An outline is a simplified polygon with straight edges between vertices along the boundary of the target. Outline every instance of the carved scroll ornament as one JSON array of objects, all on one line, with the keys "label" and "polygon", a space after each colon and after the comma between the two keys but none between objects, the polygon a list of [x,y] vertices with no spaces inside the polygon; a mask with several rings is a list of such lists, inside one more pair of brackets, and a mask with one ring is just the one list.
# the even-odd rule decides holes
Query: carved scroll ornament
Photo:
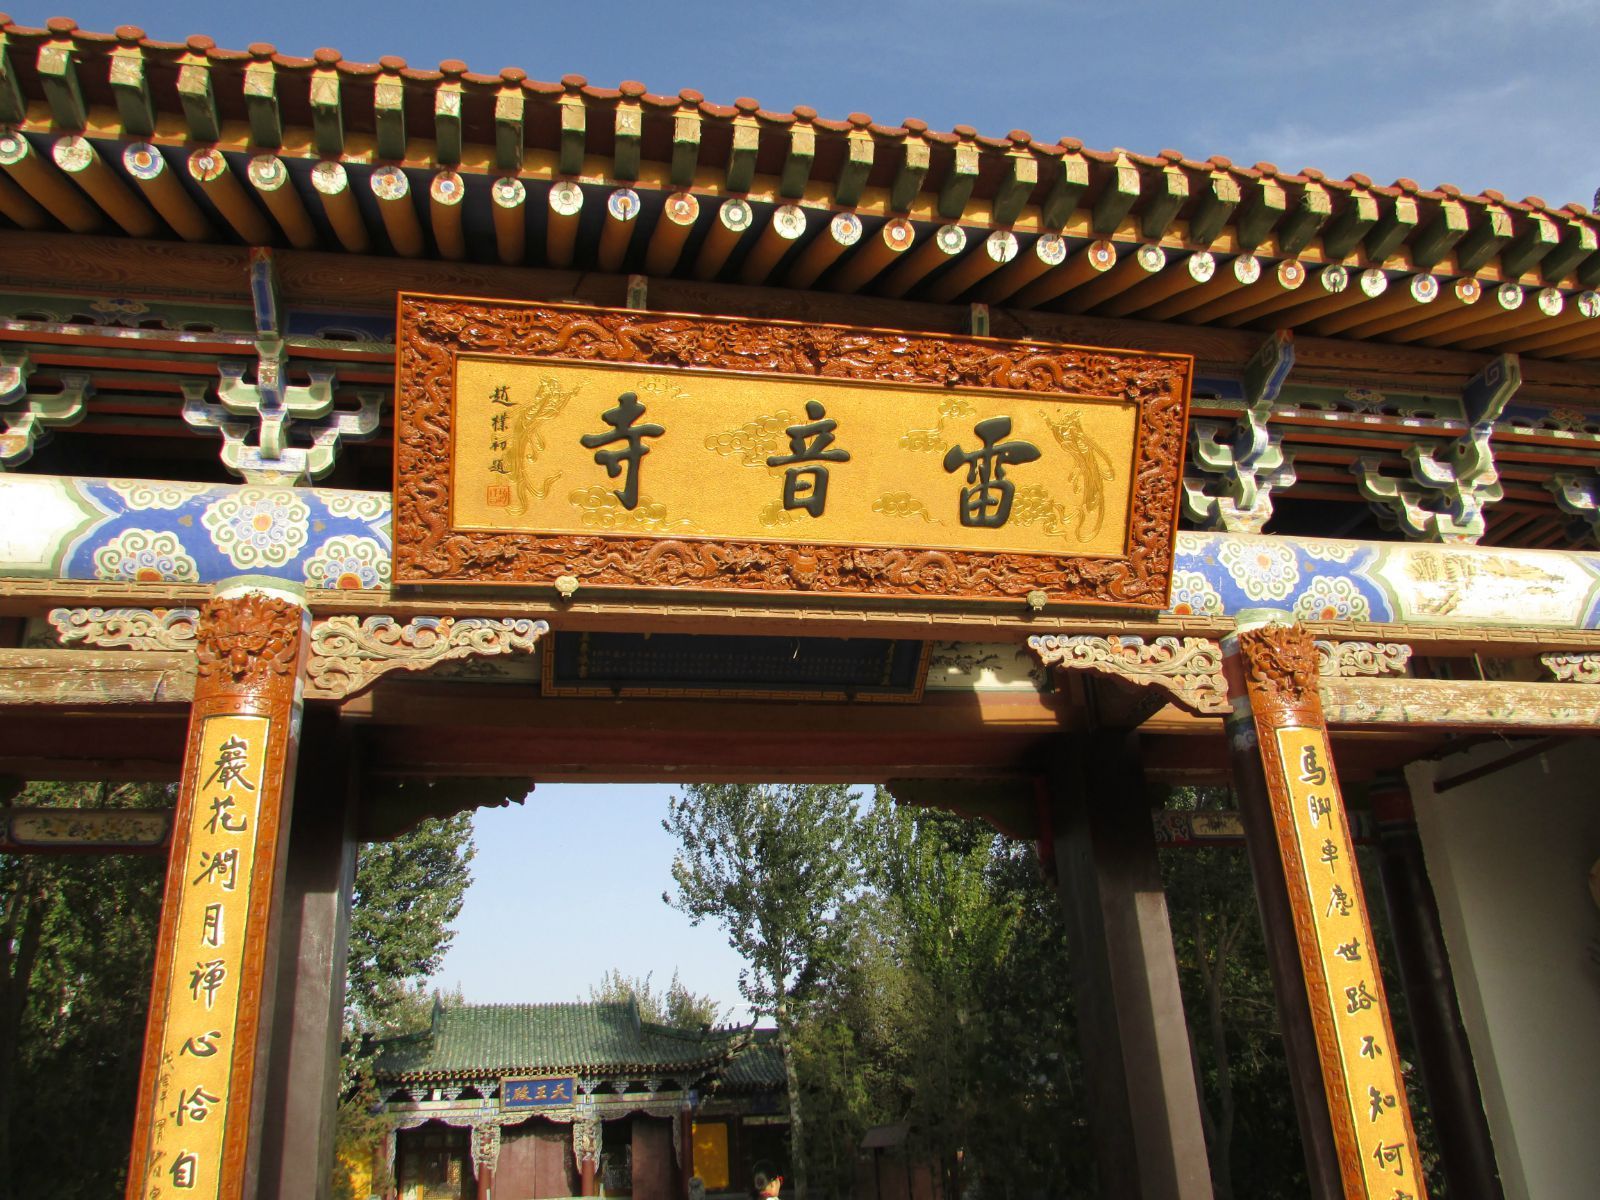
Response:
[{"label": "carved scroll ornament", "polygon": [[1046,666],[1088,669],[1165,689],[1184,707],[1202,716],[1229,712],[1226,684],[1222,674],[1220,646],[1209,639],[1162,636],[1149,641],[1133,637],[1102,637],[1091,635],[1046,635],[1029,637],[1028,645]]},{"label": "carved scroll ornament", "polygon": [[448,660],[532,651],[550,626],[543,620],[434,617],[415,618],[403,624],[388,616],[359,617],[342,614],[317,620],[312,628],[312,654],[308,669],[307,698],[338,699],[359,692],[384,673],[398,669],[419,671]]},{"label": "carved scroll ornament", "polygon": [[50,611],[48,618],[63,644],[81,643],[104,648],[126,648],[143,651],[191,651],[195,649],[196,625],[200,611],[191,608],[167,609],[113,608],[57,608]]},{"label": "carved scroll ornament", "polygon": [[1581,684],[1600,684],[1600,654],[1586,653],[1548,653],[1540,656],[1541,662],[1556,681]]},{"label": "carved scroll ornament", "polygon": [[[485,618],[417,617],[403,623],[390,616],[337,615],[313,621],[306,698],[339,699],[361,691],[384,673],[398,669],[418,671],[449,660],[532,651],[549,628],[546,621],[523,618],[501,620]],[[298,622],[300,611],[286,601],[255,595],[242,601],[249,606],[222,621],[214,649],[202,649],[195,630],[208,616],[195,609],[57,608],[48,614],[63,643],[141,651],[196,651],[201,674],[224,670],[242,685],[259,673],[280,673],[294,668],[295,656],[291,635],[299,625],[275,626],[263,605],[279,605]]]},{"label": "carved scroll ornament", "polygon": [[1325,677],[1366,677],[1401,676],[1406,675],[1413,648],[1401,643],[1343,642],[1315,639],[1319,675]]}]

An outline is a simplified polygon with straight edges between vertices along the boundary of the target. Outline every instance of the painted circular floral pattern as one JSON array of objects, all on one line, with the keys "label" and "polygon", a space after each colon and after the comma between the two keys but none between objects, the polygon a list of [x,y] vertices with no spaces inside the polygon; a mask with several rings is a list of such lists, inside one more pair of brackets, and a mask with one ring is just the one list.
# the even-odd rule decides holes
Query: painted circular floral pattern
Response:
[{"label": "painted circular floral pattern", "polygon": [[93,560],[96,577],[102,580],[121,582],[199,582],[197,563],[185,550],[176,533],[142,529],[128,529],[94,551]]},{"label": "painted circular floral pattern", "polygon": [[1316,575],[1295,602],[1293,609],[1294,615],[1301,620],[1323,621],[1368,620],[1372,618],[1369,601],[1348,578],[1322,575]]},{"label": "painted circular floral pattern", "polygon": [[1295,553],[1291,546],[1264,540],[1238,538],[1224,541],[1218,552],[1218,560],[1249,600],[1283,600],[1289,597],[1299,580],[1299,570]]},{"label": "painted circular floral pattern", "polygon": [[202,484],[124,479],[106,480],[106,486],[123,500],[129,510],[174,510],[182,507],[193,498],[209,490],[207,485]]},{"label": "painted circular floral pattern", "polygon": [[1322,561],[1344,563],[1350,562],[1361,548],[1360,543],[1317,539],[1306,539],[1298,544],[1307,557]]},{"label": "painted circular floral pattern", "polygon": [[1223,598],[1203,573],[1195,571],[1173,571],[1171,600],[1168,611],[1176,615],[1221,615],[1224,611]]},{"label": "painted circular floral pattern", "polygon": [[325,505],[330,515],[337,517],[348,517],[363,521],[370,521],[387,515],[389,508],[389,498],[386,494],[339,491],[325,491],[319,493],[319,497]]},{"label": "painted circular floral pattern", "polygon": [[346,590],[367,590],[386,586],[390,580],[391,565],[387,548],[376,539],[364,537],[333,537],[323,543],[305,563],[305,580],[312,587]]},{"label": "painted circular floral pattern", "polygon": [[217,548],[238,568],[280,567],[289,562],[307,543],[309,509],[294,491],[286,488],[251,488],[247,487],[217,499],[207,506],[201,520]]}]

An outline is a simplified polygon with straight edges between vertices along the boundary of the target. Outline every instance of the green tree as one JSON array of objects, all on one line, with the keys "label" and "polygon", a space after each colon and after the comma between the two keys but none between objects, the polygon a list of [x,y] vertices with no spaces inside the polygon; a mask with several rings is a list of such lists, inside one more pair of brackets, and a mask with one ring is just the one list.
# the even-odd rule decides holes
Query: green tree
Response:
[{"label": "green tree", "polygon": [[[160,904],[164,860],[158,855],[0,855],[0,1197],[49,1196],[69,1200],[118,1194],[126,1170]],[[30,784],[14,802],[19,805],[101,808],[160,808],[172,804],[172,788],[157,784],[38,784]]]},{"label": "green tree", "polygon": [[672,797],[664,827],[680,844],[671,869],[678,892],[663,899],[687,914],[694,925],[711,918],[726,930],[730,944],[749,965],[740,976],[740,992],[757,1011],[773,1015],[789,1088],[791,1163],[797,1197],[806,1200],[804,1103],[795,1063],[796,1005],[837,961],[848,935],[839,913],[860,886],[857,807],[851,788],[841,785],[748,785],[700,784]]},{"label": "green tree", "polygon": [[448,1006],[464,1002],[459,989],[451,994],[427,988],[455,936],[452,924],[459,914],[471,879],[470,864],[476,853],[469,811],[445,818],[430,819],[391,841],[363,845],[358,858],[350,934],[340,1104],[337,1112],[334,1193],[338,1200],[367,1195],[362,1186],[385,1187],[381,1177],[366,1184],[364,1169],[386,1127],[373,1111],[380,1102],[372,1071],[375,1038],[426,1029],[436,1002]]},{"label": "green tree", "polygon": [[428,820],[396,839],[362,846],[358,860],[347,972],[347,1019],[364,1033],[386,1032],[405,995],[436,973],[454,937],[453,923],[459,915],[471,877],[470,864],[475,855],[470,811]]},{"label": "green tree", "polygon": [[655,992],[651,982],[653,975],[648,973],[642,977],[625,975],[620,969],[613,969],[604,975],[599,986],[590,986],[588,998],[591,1002],[626,1003],[630,998],[636,1003],[642,1020],[679,1029],[696,1030],[724,1023],[728,1018],[725,1007],[709,996],[695,993],[682,983],[676,969],[664,993]]}]

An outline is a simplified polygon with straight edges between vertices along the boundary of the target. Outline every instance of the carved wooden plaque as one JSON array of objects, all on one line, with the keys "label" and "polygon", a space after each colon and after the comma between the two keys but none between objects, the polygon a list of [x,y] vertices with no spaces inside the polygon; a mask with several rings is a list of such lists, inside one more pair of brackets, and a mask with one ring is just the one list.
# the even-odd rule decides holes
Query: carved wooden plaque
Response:
[{"label": "carved wooden plaque", "polygon": [[1184,356],[726,318],[404,295],[400,296],[394,578],[398,585],[552,584],[565,575],[587,587],[976,600],[1021,599],[1037,589],[1054,601],[1161,609],[1167,601],[1192,360]]}]

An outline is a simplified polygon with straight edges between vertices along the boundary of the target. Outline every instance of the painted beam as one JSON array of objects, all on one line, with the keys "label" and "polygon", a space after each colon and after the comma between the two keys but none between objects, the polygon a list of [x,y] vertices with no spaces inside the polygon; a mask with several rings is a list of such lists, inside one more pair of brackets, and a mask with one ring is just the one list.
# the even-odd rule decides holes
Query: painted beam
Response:
[{"label": "painted beam", "polygon": [[[68,580],[151,588],[157,598],[174,585],[211,583],[247,571],[318,589],[386,593],[390,584],[391,497],[380,492],[0,474],[0,511],[27,511],[34,518],[23,526],[0,525],[0,579]],[[1280,537],[1220,532],[1178,531],[1169,616],[1222,619],[1271,603],[1307,621],[1540,630],[1600,630],[1600,553],[1523,550],[1481,546]]]}]

